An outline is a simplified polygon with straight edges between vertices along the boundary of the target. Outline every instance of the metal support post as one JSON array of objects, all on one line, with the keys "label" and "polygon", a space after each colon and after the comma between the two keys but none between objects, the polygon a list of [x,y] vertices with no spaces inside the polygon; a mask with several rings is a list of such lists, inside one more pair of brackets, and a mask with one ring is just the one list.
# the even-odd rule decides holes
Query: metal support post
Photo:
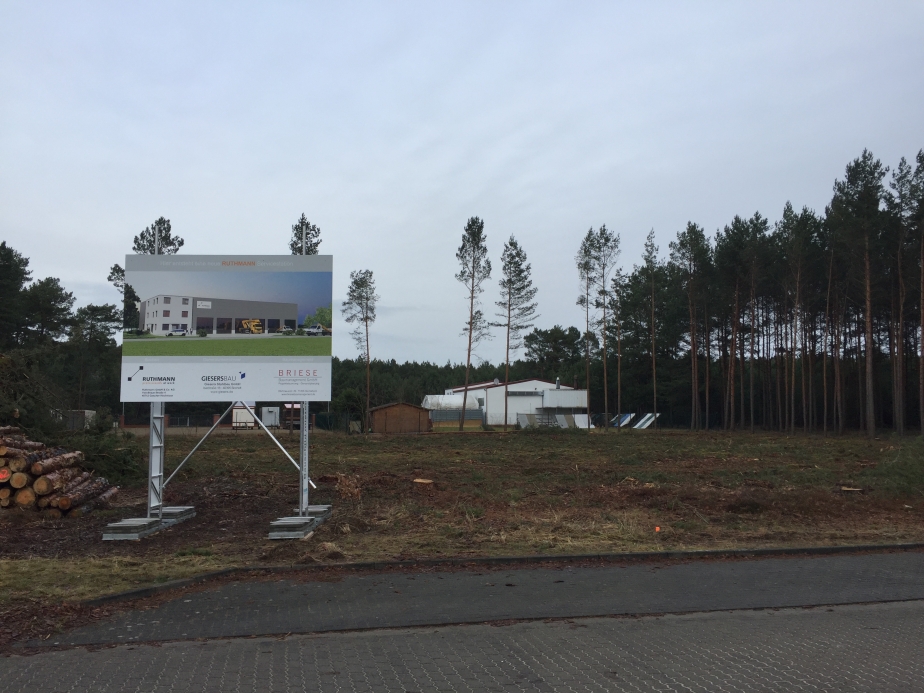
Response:
[{"label": "metal support post", "polygon": [[159,518],[162,517],[163,507],[164,462],[165,455],[164,434],[165,406],[164,402],[152,402],[150,406],[149,474],[149,492],[147,518],[151,518],[156,514]]},{"label": "metal support post", "polygon": [[309,484],[311,484],[309,473],[310,440],[309,435],[310,420],[309,409],[309,402],[301,402],[300,447],[299,470],[299,516],[306,517],[309,505]]}]

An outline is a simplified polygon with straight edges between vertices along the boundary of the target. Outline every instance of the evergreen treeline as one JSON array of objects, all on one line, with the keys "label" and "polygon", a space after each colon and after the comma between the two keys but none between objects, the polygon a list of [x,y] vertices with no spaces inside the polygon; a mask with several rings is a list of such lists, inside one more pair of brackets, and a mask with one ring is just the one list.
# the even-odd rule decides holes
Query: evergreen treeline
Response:
[{"label": "evergreen treeline", "polygon": [[[759,213],[733,219],[712,237],[692,221],[671,241],[663,259],[650,232],[641,261],[629,270],[620,264],[619,235],[603,227],[588,232],[576,247],[576,285],[582,325],[533,330],[522,337],[523,357],[510,364],[510,380],[537,377],[589,389],[592,413],[659,412],[661,425],[795,431],[924,430],[924,376],[921,331],[924,315],[924,150],[910,163],[903,158],[892,172],[866,150],[835,183],[832,198],[822,213],[786,205],[775,223]],[[112,336],[122,323],[122,312],[114,304],[73,309],[74,297],[53,278],[32,280],[28,259],[2,241],[0,245],[0,419],[50,417],[50,409],[116,409],[120,352]],[[464,383],[467,366],[372,360],[369,399],[372,406],[393,401],[419,402],[426,396]],[[366,406],[366,361],[333,359],[333,410],[362,414]],[[505,380],[505,365],[471,364],[470,382]],[[307,239],[315,252],[319,231],[305,225],[293,227],[293,243]],[[157,236],[135,238],[135,252],[156,252],[141,246]],[[192,414],[200,410],[192,403],[175,405]],[[168,220],[157,220],[165,229],[163,239],[171,240]],[[119,287],[119,266],[109,277]]]},{"label": "evergreen treeline", "polygon": [[[823,213],[786,204],[775,224],[759,213],[733,219],[712,238],[692,221],[670,242],[668,258],[661,260],[651,232],[641,262],[626,271],[618,265],[619,236],[603,227],[584,236],[576,256],[584,329],[557,326],[525,335],[525,357],[511,365],[510,379],[540,377],[589,388],[593,412],[660,412],[662,425],[803,431],[838,431],[889,427],[900,433],[923,424],[924,384],[921,326],[924,321],[924,150],[912,165],[903,158],[892,173],[867,150],[845,168]],[[464,366],[373,361],[371,395],[372,405],[398,400],[414,402],[464,381]],[[335,406],[346,410],[364,388],[358,363],[334,360]],[[473,369],[471,382],[504,378],[504,367],[484,364]]]}]

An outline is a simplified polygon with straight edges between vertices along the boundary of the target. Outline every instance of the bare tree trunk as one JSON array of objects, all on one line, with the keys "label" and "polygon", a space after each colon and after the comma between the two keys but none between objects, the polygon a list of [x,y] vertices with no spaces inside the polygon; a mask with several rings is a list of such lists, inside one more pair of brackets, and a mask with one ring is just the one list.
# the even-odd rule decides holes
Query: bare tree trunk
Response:
[{"label": "bare tree trunk", "polygon": [[739,305],[739,286],[736,279],[735,296],[735,303],[733,319],[731,343],[729,351],[729,431],[735,430],[735,368],[737,344],[737,340],[739,329],[740,314]]},{"label": "bare tree trunk", "polygon": [[589,319],[589,310],[590,306],[589,299],[590,294],[589,283],[589,278],[585,278],[585,372],[588,427],[588,431],[591,425],[590,421],[591,415],[590,386],[590,368],[589,345],[590,326]]},{"label": "bare tree trunk", "polygon": [[474,320],[475,280],[477,267],[475,258],[477,254],[473,252],[473,263],[471,277],[472,275],[470,290],[470,305],[467,354],[466,371],[463,395],[463,405],[460,417],[459,428],[461,433],[464,429],[466,413],[468,388],[470,375],[471,353],[472,352]]},{"label": "bare tree trunk", "polygon": [[828,358],[829,326],[831,316],[830,311],[831,291],[833,276],[833,259],[834,255],[832,250],[829,266],[829,272],[825,311],[825,320],[822,347],[823,353],[823,431],[826,435],[828,431],[828,373],[827,362]]},{"label": "bare tree trunk", "polygon": [[785,430],[784,421],[784,393],[781,384],[781,373],[782,375],[781,360],[782,328],[778,315],[774,325],[775,341],[775,349],[776,353],[775,358],[776,366],[775,373],[778,429],[781,433]]},{"label": "bare tree trunk", "polygon": [[919,351],[919,421],[922,437],[924,437],[924,225],[922,225],[922,229],[920,249],[920,286],[919,303],[920,317],[919,326],[920,330]]},{"label": "bare tree trunk", "polygon": [[[710,425],[710,394],[711,372],[711,328],[708,311],[708,304],[706,304],[703,311],[704,317],[704,326],[706,333],[706,360],[705,383],[705,429],[709,431]],[[924,383],[924,378],[921,382]]]},{"label": "bare tree trunk", "polygon": [[793,323],[790,331],[791,343],[791,362],[790,411],[790,434],[794,436],[795,430],[796,413],[795,415],[796,368],[797,339],[801,318],[800,303],[801,297],[800,293],[801,267],[797,272],[795,302],[793,308]]},{"label": "bare tree trunk", "polygon": [[691,419],[690,426],[691,430],[695,430],[699,427],[698,414],[698,371],[696,337],[695,314],[692,294],[692,290],[688,290],[688,307],[690,331],[691,381]]},{"label": "bare tree trunk", "polygon": [[505,398],[504,415],[504,431],[507,432],[508,418],[508,394],[509,372],[510,336],[512,312],[512,308],[511,297],[508,296],[507,312],[507,328],[506,341],[505,364],[505,385],[504,394]]},{"label": "bare tree trunk", "polygon": [[[371,423],[369,417],[371,398],[371,362],[370,351],[369,328],[369,321],[365,319],[366,363],[366,415],[365,417],[366,423],[365,432],[371,428]],[[368,315],[368,306],[365,314]]]},{"label": "bare tree trunk", "polygon": [[654,272],[652,268],[651,273],[651,332],[652,354],[653,395],[653,408],[654,417],[653,425],[658,430],[657,393],[656,360],[656,339],[655,316],[655,295]]},{"label": "bare tree trunk", "polygon": [[603,367],[604,413],[605,425],[604,432],[608,433],[610,422],[608,404],[608,384],[607,361],[607,308],[606,293],[604,289],[603,298],[603,314],[602,329]]},{"label": "bare tree trunk", "polygon": [[834,328],[834,344],[833,348],[834,370],[834,429],[839,435],[843,433],[844,427],[844,414],[842,392],[843,394],[843,381],[841,371],[841,314],[838,308]]},{"label": "bare tree trunk", "polygon": [[904,308],[906,292],[903,275],[903,264],[901,250],[898,252],[898,315],[896,355],[896,370],[895,389],[897,396],[895,420],[897,433],[902,436],[905,431],[905,363],[904,340]]},{"label": "bare tree trunk", "polygon": [[755,428],[755,411],[754,392],[755,382],[754,377],[756,329],[756,312],[755,283],[752,277],[751,292],[751,315],[750,338],[750,357],[749,380],[750,412],[750,429],[753,434]]},{"label": "bare tree trunk", "polygon": [[868,235],[864,244],[865,303],[865,345],[866,367],[866,402],[867,434],[869,438],[874,438],[876,426],[874,404],[874,398],[873,327],[872,321],[871,266]]},{"label": "bare tree trunk", "polygon": [[[621,423],[622,414],[621,395],[621,317],[621,309],[615,316],[617,332],[617,434],[620,433],[622,428]],[[617,303],[617,310],[621,308],[621,303]]]},{"label": "bare tree trunk", "polygon": [[746,353],[744,336],[742,334],[739,340],[739,370],[740,374],[739,381],[739,386],[740,402],[739,406],[740,416],[740,422],[742,430],[745,428],[746,422],[745,395],[745,372],[746,374],[745,353]]},{"label": "bare tree trunk", "polygon": [[810,372],[810,365],[807,361],[808,357],[806,347],[807,336],[806,321],[803,316],[798,334],[800,341],[800,353],[801,357],[800,372],[802,401],[803,423],[803,432],[806,433],[810,424],[811,415],[808,404],[807,393],[807,377]]}]

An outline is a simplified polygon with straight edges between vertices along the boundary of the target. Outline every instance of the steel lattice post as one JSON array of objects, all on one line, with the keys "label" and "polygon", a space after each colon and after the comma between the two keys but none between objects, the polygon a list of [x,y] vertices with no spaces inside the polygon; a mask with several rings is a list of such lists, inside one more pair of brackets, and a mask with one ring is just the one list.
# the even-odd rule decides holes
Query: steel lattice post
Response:
[{"label": "steel lattice post", "polygon": [[309,471],[309,462],[310,446],[309,429],[310,425],[309,402],[301,402],[300,445],[299,470],[299,515],[303,517],[307,515],[307,511],[309,504],[309,486],[310,482]]},{"label": "steel lattice post", "polygon": [[148,518],[152,517],[156,514],[161,517],[163,505],[164,459],[165,454],[164,445],[164,436],[165,406],[164,402],[152,402],[150,406],[149,474]]}]

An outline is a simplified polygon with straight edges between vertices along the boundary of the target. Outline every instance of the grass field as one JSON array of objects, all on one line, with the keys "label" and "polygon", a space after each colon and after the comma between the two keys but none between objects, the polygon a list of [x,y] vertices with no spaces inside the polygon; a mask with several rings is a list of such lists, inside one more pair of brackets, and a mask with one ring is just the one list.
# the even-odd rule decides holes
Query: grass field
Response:
[{"label": "grass field", "polygon": [[[165,491],[168,504],[197,506],[197,518],[138,542],[102,542],[99,535],[105,522],[144,514],[145,486],[123,489],[117,507],[79,520],[46,520],[39,514],[0,510],[0,606],[18,598],[76,599],[235,565],[323,564],[341,561],[419,557],[589,553],[675,549],[740,548],[924,541],[924,446],[919,438],[793,437],[773,434],[630,431],[617,433],[553,432],[469,433],[387,437],[316,433],[312,437],[312,476],[320,488],[312,493],[311,503],[332,503],[335,514],[309,541],[271,542],[265,538],[270,520],[290,513],[296,503],[297,473],[266,436],[252,434],[217,435],[208,440]],[[167,467],[171,470],[197,442],[195,436],[168,436]],[[299,437],[282,432],[281,440],[295,456]]]},{"label": "grass field", "polygon": [[309,356],[332,355],[332,337],[300,337],[279,335],[262,337],[231,339],[202,338],[193,336],[181,337],[161,337],[146,339],[126,339],[123,343],[123,356]]}]

